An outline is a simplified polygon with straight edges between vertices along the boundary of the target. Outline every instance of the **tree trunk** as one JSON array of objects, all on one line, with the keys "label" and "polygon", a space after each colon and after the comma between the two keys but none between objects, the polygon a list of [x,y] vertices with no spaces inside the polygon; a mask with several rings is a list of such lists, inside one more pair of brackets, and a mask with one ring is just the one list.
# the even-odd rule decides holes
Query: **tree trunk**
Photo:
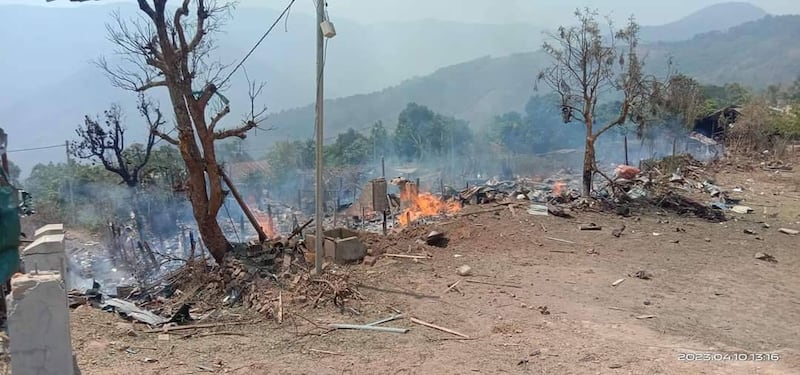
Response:
[{"label": "tree trunk", "polygon": [[593,131],[593,120],[592,111],[588,106],[583,113],[585,120],[586,139],[584,160],[582,180],[582,198],[591,198],[592,183],[595,161],[595,150],[594,146],[595,138]]},{"label": "tree trunk", "polygon": [[[193,95],[192,82],[194,76],[189,67],[191,61],[190,54],[176,46],[174,25],[170,25],[165,13],[166,0],[154,1],[154,7],[147,6],[144,1],[139,1],[140,7],[153,21],[161,53],[155,66],[163,73],[163,79],[168,90],[178,132],[178,146],[188,173],[188,195],[201,239],[206,245],[217,263],[221,263],[225,255],[231,247],[224,235],[217,221],[217,214],[222,204],[222,187],[213,145],[214,139],[213,129],[209,129],[205,116],[207,102],[201,102]],[[202,17],[200,13],[206,13],[199,1],[198,10],[198,18]],[[208,173],[208,185],[206,181],[206,173]]]},{"label": "tree trunk", "polygon": [[129,197],[131,204],[131,211],[133,214],[135,227],[140,238],[140,240],[143,236],[143,232],[144,228],[142,218],[140,215],[141,209],[140,205],[140,201],[137,190],[135,186],[129,186]]},{"label": "tree trunk", "polygon": [[584,162],[583,168],[582,183],[582,197],[587,198],[591,197],[593,175],[594,169],[595,160],[595,156],[594,139],[591,138],[587,138],[585,149]]},{"label": "tree trunk", "polygon": [[222,264],[222,261],[226,253],[232,249],[231,245],[228,241],[221,229],[215,217],[208,217],[203,221],[198,221],[198,229],[201,235],[203,241],[217,264]]},{"label": "tree trunk", "polygon": [[[188,177],[188,195],[192,205],[193,215],[198,225],[199,234],[215,261],[220,264],[228,251],[232,248],[225,237],[216,219],[218,210],[221,205],[221,186],[215,160],[210,166],[208,160],[210,155],[213,161],[213,143],[211,149],[204,147],[202,154],[195,138],[194,123],[195,118],[190,115],[180,88],[169,87],[170,95],[174,110],[179,134],[179,149],[186,165]],[[213,173],[209,173],[209,180],[211,187],[211,194],[207,191],[206,178],[206,169]],[[219,205],[211,204],[215,200]],[[201,134],[201,137],[209,135]],[[187,90],[191,94],[191,90]]]}]

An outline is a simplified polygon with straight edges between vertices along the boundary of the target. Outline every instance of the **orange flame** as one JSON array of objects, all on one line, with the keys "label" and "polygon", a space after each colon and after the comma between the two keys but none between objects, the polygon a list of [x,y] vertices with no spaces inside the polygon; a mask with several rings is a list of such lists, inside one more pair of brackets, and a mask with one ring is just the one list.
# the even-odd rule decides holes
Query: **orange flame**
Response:
[{"label": "orange flame", "polygon": [[255,218],[259,226],[263,229],[265,233],[269,238],[273,238],[277,237],[277,230],[274,223],[272,216],[255,208],[257,205],[254,197],[250,196],[248,200],[248,204],[251,212]]},{"label": "orange flame", "polygon": [[564,191],[565,185],[563,182],[559,181],[555,183],[553,187],[553,195],[561,195]]},{"label": "orange flame", "polygon": [[421,218],[426,217],[435,216],[441,214],[451,214],[459,211],[461,208],[458,202],[454,201],[443,201],[439,198],[427,192],[418,193],[415,185],[405,185],[401,187],[401,201],[405,208],[398,219],[401,226],[405,226]]},{"label": "orange flame", "polygon": [[274,223],[273,218],[269,215],[265,214],[265,213],[254,210],[252,212],[257,221],[259,226],[263,229],[265,233],[269,238],[273,238],[277,237],[277,232]]}]

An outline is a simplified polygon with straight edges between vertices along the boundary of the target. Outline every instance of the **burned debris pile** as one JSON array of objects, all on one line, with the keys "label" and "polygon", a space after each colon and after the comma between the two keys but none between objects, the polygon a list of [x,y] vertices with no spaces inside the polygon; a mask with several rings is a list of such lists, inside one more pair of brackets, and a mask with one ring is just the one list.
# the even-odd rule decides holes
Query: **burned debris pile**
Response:
[{"label": "burned debris pile", "polygon": [[664,158],[642,161],[641,168],[625,165],[619,165],[611,171],[600,173],[605,179],[596,179],[591,199],[583,199],[578,189],[580,185],[580,175],[564,169],[548,179],[521,178],[513,181],[488,181],[467,187],[458,193],[457,198],[462,206],[498,202],[530,201],[528,212],[533,215],[550,215],[569,218],[572,210],[588,209],[614,212],[619,215],[628,216],[637,211],[661,209],[683,215],[692,215],[714,222],[726,221],[725,211],[737,210],[740,200],[715,184],[713,178],[707,173],[709,166],[688,155],[678,155]]},{"label": "burned debris pile", "polygon": [[262,319],[283,320],[283,306],[296,305],[309,305],[315,308],[330,305],[342,309],[352,309],[348,303],[362,299],[358,291],[352,286],[348,274],[335,264],[325,264],[326,272],[319,276],[312,275],[313,259],[299,234],[300,229],[285,239],[277,238],[261,243],[257,241],[235,244],[224,260],[222,265],[210,265],[203,259],[189,260],[185,265],[149,286],[143,287],[118,287],[116,295],[104,295],[99,292],[100,286],[84,291],[74,290],[70,292],[70,307],[89,305],[118,313],[127,319],[143,323],[153,328],[169,328],[169,326],[188,324],[194,321],[207,319],[211,315],[219,315],[222,309],[242,307]]},{"label": "burned debris pile", "polygon": [[[251,224],[268,233],[266,240],[259,238],[236,244],[220,265],[209,265],[202,250],[190,239],[190,244],[176,246],[176,252],[190,254],[182,266],[159,280],[118,292],[114,299],[93,290],[71,293],[72,306],[87,304],[118,312],[155,328],[201,320],[221,309],[240,306],[263,319],[283,320],[285,306],[334,307],[343,311],[354,311],[363,297],[354,286],[358,284],[342,265],[348,263],[374,264],[376,257],[386,256],[414,259],[428,259],[436,247],[447,247],[450,239],[443,227],[447,223],[457,222],[467,215],[506,209],[516,216],[522,213],[570,218],[579,210],[602,210],[625,216],[654,209],[695,216],[714,222],[726,221],[726,211],[740,212],[746,208],[738,205],[740,200],[716,184],[707,171],[708,166],[685,154],[658,160],[643,161],[639,168],[623,165],[601,174],[605,179],[597,179],[590,199],[584,199],[579,192],[582,174],[563,169],[547,178],[529,177],[505,181],[494,179],[479,181],[472,180],[460,190],[440,184],[439,194],[420,191],[419,182],[403,178],[371,180],[362,191],[361,197],[340,212],[326,217],[322,252],[328,261],[323,275],[315,275],[310,271],[314,262],[313,219],[299,225],[297,213],[276,203],[263,210],[254,207],[249,213]],[[119,254],[151,265],[148,248],[128,244],[127,253]],[[279,236],[290,216],[292,231],[285,237]],[[252,237],[240,218],[239,233]],[[584,226],[580,230],[600,230],[600,225]],[[398,186],[399,194],[389,192],[389,185]],[[483,204],[490,208],[467,209]],[[624,228],[615,230],[620,236]]]},{"label": "burned debris pile", "polygon": [[627,207],[656,207],[682,215],[689,214],[714,222],[726,221],[725,212],[729,204],[735,204],[741,201],[730,196],[728,192],[715,185],[713,178],[706,173],[707,166],[689,155],[676,155],[657,160],[646,160],[641,163],[642,169],[624,166],[618,167],[615,180],[610,183],[614,186],[614,203]]}]

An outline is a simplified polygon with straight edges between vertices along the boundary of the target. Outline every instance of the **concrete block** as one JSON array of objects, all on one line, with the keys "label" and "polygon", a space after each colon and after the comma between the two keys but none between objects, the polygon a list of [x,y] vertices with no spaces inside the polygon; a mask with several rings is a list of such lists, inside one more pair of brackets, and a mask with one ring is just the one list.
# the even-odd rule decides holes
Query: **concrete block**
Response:
[{"label": "concrete block", "polygon": [[7,318],[12,374],[48,375],[76,375],[75,361],[72,351],[70,330],[69,313],[67,306],[67,296],[61,275],[56,272],[40,272],[36,274],[17,274],[11,280],[12,291],[7,298],[8,313]]},{"label": "concrete block", "polygon": [[[344,263],[361,260],[367,255],[367,247],[359,240],[357,232],[343,228],[337,228],[323,232],[325,237],[323,243],[324,257],[333,259],[337,263]],[[310,251],[314,251],[314,244],[315,234],[308,234],[306,243]]]},{"label": "concrete block", "polygon": [[[66,257],[66,252],[64,238],[64,234],[52,234],[39,236],[33,242],[23,249],[21,256],[22,268],[25,272],[48,271],[55,271],[62,275],[68,275],[68,263]],[[65,286],[69,289],[69,284]]]},{"label": "concrete block", "polygon": [[41,227],[37,229],[34,233],[34,239],[44,235],[57,235],[61,234],[61,235],[65,234],[64,224],[49,224]]}]

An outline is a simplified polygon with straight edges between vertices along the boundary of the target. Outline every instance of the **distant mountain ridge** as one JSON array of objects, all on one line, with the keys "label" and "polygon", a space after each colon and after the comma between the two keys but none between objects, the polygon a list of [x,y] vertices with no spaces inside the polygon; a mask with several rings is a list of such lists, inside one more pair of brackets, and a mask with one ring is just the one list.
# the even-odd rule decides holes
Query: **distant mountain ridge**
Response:
[{"label": "distant mountain ridge", "polygon": [[[533,94],[535,74],[550,61],[541,51],[500,57],[486,57],[440,69],[428,76],[413,79],[375,93],[354,96],[326,101],[326,134],[335,134],[351,127],[358,129],[380,120],[393,125],[397,115],[408,102],[416,102],[428,106],[438,112],[467,120],[479,127],[485,125],[496,115],[513,110],[521,110],[529,97]],[[769,16],[732,28],[726,32],[710,32],[682,42],[662,42],[645,45],[643,51],[647,57],[647,69],[657,74],[664,74],[668,58],[672,57],[680,72],[694,77],[703,83],[718,84],[737,82],[757,88],[763,88],[770,84],[793,82],[800,74],[800,66],[795,63],[800,55],[800,46],[795,42],[800,36],[800,16]],[[311,128],[302,124],[313,124],[313,106],[279,112],[270,117],[270,124],[278,128],[307,129],[307,132],[295,131],[299,138],[311,136]]]},{"label": "distant mountain ridge", "polygon": [[731,28],[745,23],[758,20],[768,15],[766,11],[750,3],[744,2],[726,2],[709,6],[673,22],[657,26],[642,26],[640,35],[643,41],[651,42],[658,41],[680,41],[690,39],[697,35],[715,31],[726,31]]},{"label": "distant mountain ridge", "polygon": [[[331,135],[344,128],[369,124],[375,119],[394,121],[397,114],[408,101],[417,100],[439,110],[469,119],[476,123],[506,109],[519,109],[531,92],[532,78],[542,62],[533,51],[539,50],[545,25],[514,24],[492,25],[427,20],[368,25],[337,18],[338,37],[330,40],[327,56],[326,97],[343,97],[332,102],[325,114]],[[111,55],[112,46],[106,39],[105,23],[110,22],[109,12],[118,8],[125,19],[139,14],[132,3],[97,3],[71,8],[47,8],[17,5],[0,7],[0,34],[5,37],[8,53],[0,57],[0,79],[8,89],[0,91],[1,126],[10,134],[12,150],[62,144],[74,135],[74,128],[86,114],[99,114],[113,102],[120,103],[128,116],[131,137],[142,136],[145,130],[135,111],[135,95],[111,87],[101,71],[90,63],[94,58]],[[308,109],[288,110],[312,102],[314,95],[314,47],[313,18],[303,14],[292,14],[270,36],[245,64],[250,78],[267,82],[263,100],[273,113],[268,121],[278,128],[265,137],[260,131],[256,136],[258,144],[274,140],[307,136],[313,127],[313,116],[308,115]],[[219,48],[213,55],[224,63],[233,63],[240,59],[279,12],[268,8],[243,6],[238,8],[217,39]],[[225,95],[232,101],[232,112],[225,125],[232,125],[248,105],[243,74],[235,74]],[[13,154],[16,161],[25,170],[44,160],[64,160],[64,149],[54,148]],[[689,22],[676,21],[672,24],[642,28],[656,37],[691,36],[696,32],[688,28],[680,33],[659,31],[674,24],[693,25]],[[731,11],[730,24],[760,13],[751,7],[749,12]],[[713,29],[728,25],[717,22],[702,25],[702,30]],[[164,94],[156,94],[164,107],[169,107]],[[726,4],[711,13],[725,13]],[[345,103],[360,103],[349,109]],[[340,105],[350,113],[336,109]]]}]

